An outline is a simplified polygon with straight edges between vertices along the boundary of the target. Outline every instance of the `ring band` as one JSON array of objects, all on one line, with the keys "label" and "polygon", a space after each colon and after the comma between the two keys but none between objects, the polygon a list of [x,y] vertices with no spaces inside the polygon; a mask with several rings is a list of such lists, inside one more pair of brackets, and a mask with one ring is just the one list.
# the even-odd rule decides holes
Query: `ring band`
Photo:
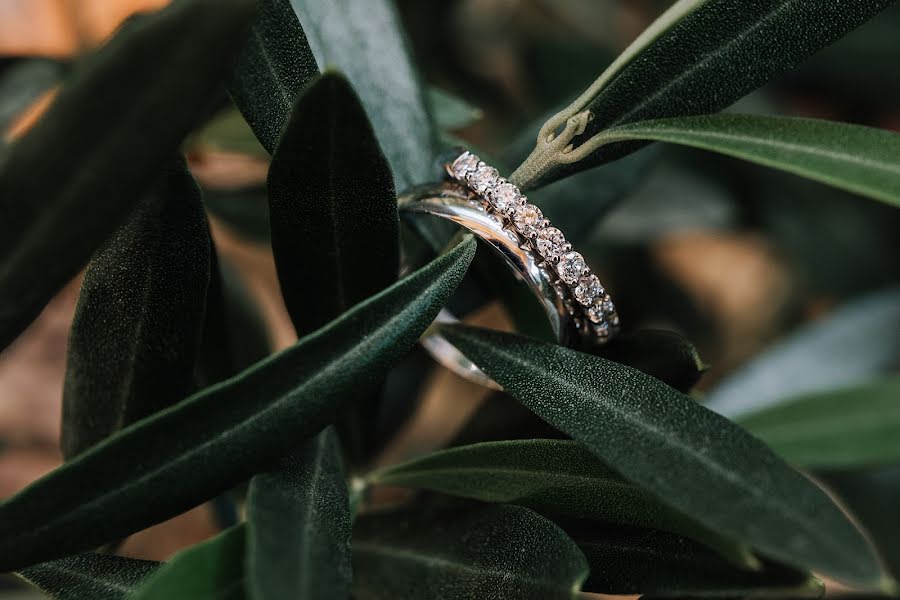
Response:
[{"label": "ring band", "polygon": [[[444,166],[451,180],[412,189],[398,199],[400,209],[410,213],[424,213],[449,220],[466,228],[501,254],[535,295],[544,309],[558,342],[564,345],[583,348],[606,343],[619,330],[619,318],[612,300],[597,277],[590,270],[581,254],[573,250],[562,233],[544,218],[539,208],[529,203],[519,190],[473,154],[466,151]],[[494,388],[500,388],[448,342],[432,331],[423,336],[422,344],[437,361],[466,378]],[[445,309],[436,320],[444,322],[456,319]]]}]

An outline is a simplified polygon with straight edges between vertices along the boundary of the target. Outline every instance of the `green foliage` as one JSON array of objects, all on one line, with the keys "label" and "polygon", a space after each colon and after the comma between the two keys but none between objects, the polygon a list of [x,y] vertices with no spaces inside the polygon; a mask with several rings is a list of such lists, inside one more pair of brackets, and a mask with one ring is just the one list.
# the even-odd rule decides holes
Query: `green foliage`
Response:
[{"label": "green foliage", "polygon": [[307,443],[297,452],[284,459],[277,470],[258,474],[251,480],[248,501],[246,570],[250,596],[257,600],[276,600],[287,598],[327,599],[349,597],[351,576],[350,553],[351,527],[348,494],[342,466],[339,442],[332,428],[328,428]]},{"label": "green foliage", "polygon": [[592,143],[598,148],[624,140],[652,140],[686,145],[720,153],[784,170],[896,205],[900,205],[900,134],[872,128],[821,120],[745,115],[721,114],[692,117],[654,120],[625,125],[603,131],[595,136]]},{"label": "green foliage", "polygon": [[749,3],[738,0],[678,0],[637,38],[581,96],[546,122],[539,132],[535,150],[509,179],[525,190],[613,159],[637,148],[640,144],[623,144],[600,150],[598,133],[615,126],[658,118],[694,115],[719,111],[860,25],[891,4],[894,0],[857,0],[849,4],[826,1],[765,0]]},{"label": "green foliage", "polygon": [[591,575],[582,588],[587,591],[611,594],[643,594],[653,597],[752,597],[769,595],[786,598],[819,598],[824,590],[823,584],[807,573],[788,568],[768,561],[754,570],[741,569],[713,554],[706,548],[692,541],[673,534],[645,529],[616,527],[584,521],[576,521],[563,524],[566,530],[584,553],[591,567]]},{"label": "green foliage", "polygon": [[268,152],[273,153],[283,130],[287,124],[297,96],[304,86],[318,74],[318,67],[307,42],[306,36],[288,0],[259,0],[257,14],[248,38],[236,64],[233,77],[228,86],[231,97],[262,145]]},{"label": "green foliage", "polygon": [[[678,201],[677,181],[641,190],[667,156],[693,157],[684,147],[712,151],[700,157],[735,229],[773,221],[830,270],[835,261],[820,239],[845,257],[841,269],[878,272],[864,281],[891,282],[887,241],[863,249],[872,222],[890,232],[900,193],[900,137],[885,130],[822,120],[715,113],[795,66],[892,4],[891,0],[678,0],[625,50],[574,102],[504,143],[488,138],[517,120],[489,120],[504,91],[536,115],[549,107],[530,105],[519,71],[493,73],[514,54],[485,18],[485,31],[456,36],[457,3],[440,3],[440,28],[412,34],[420,46],[439,48],[439,60],[491,45],[494,62],[466,64],[476,89],[465,89],[450,77],[428,77],[484,109],[422,83],[391,0],[174,0],[167,9],[129,21],[106,45],[78,62],[46,114],[23,138],[0,148],[0,350],[11,344],[61,287],[87,265],[69,343],[62,436],[67,463],[0,503],[0,564],[58,600],[357,598],[394,600],[476,598],[574,599],[587,592],[665,597],[819,597],[824,587],[812,571],[867,591],[896,592],[900,447],[896,333],[900,319],[897,288],[849,301],[822,320],[793,332],[695,398],[688,396],[707,368],[697,349],[717,346],[681,335],[694,325],[672,315],[701,313],[647,265],[657,240],[636,242],[614,224],[623,200],[663,190],[665,203]],[[523,334],[541,331],[504,266],[483,253],[465,281],[477,244],[467,235],[426,265],[426,255],[455,237],[420,215],[409,219],[426,244],[401,236],[396,192],[440,177],[436,151],[461,129],[520,167],[510,177],[610,278],[626,329],[615,341],[586,353],[517,335],[458,326],[435,326],[504,388],[485,401],[448,448],[386,466],[374,452],[387,426],[408,420],[431,367],[411,350],[445,304],[461,315],[498,298]],[[272,249],[285,307],[301,340],[269,357],[256,309],[211,241],[203,208]],[[219,496],[246,492],[244,520],[162,564],[90,552]],[[608,11],[582,24],[578,3],[543,3],[553,18],[541,23],[538,98],[559,100],[604,51],[574,39],[571,32],[617,22]],[[187,144],[272,158],[265,187],[200,192],[179,154]],[[0,67],[0,125],[5,127],[64,71],[30,59]],[[811,205],[779,193],[779,170],[812,182]],[[828,198],[842,193],[849,208],[832,224]],[[891,42],[893,11],[879,35]],[[634,152],[657,140],[675,146]],[[816,470],[809,479],[787,463]],[[640,315],[649,302],[666,310]],[[826,52],[814,65],[840,59]],[[857,203],[854,194],[885,202]]]},{"label": "green foliage", "polygon": [[391,168],[396,187],[400,190],[434,178],[433,158],[436,134],[427,106],[427,98],[408,55],[405,41],[393,3],[388,0],[344,0],[340,2],[321,2],[317,0],[290,0],[307,34],[310,46],[319,65],[337,67],[347,77],[360,99]]},{"label": "green foliage", "polygon": [[741,417],[739,423],[790,462],[809,468],[845,468],[889,464],[900,459],[900,378],[893,377],[849,388],[786,399],[774,407]]},{"label": "green foliage", "polygon": [[32,321],[55,292],[78,272],[101,242],[114,231],[148,190],[165,163],[175,154],[181,141],[202,117],[215,96],[216,87],[227,73],[255,3],[251,0],[182,0],[160,13],[128,24],[104,47],[78,67],[40,122],[12,146],[0,164],[0,323],[0,348],[4,348]]},{"label": "green foliage", "polygon": [[677,532],[705,542],[744,568],[754,568],[759,562],[741,547],[721,537],[662,503],[642,489],[633,485],[599,461],[582,445],[570,440],[527,439],[523,440],[491,442],[448,449],[372,474],[370,481],[376,484],[415,487],[487,502],[519,504],[552,516],[556,514],[624,525],[634,525]]},{"label": "green foliage", "polygon": [[56,600],[79,600],[87,598],[98,600],[125,600],[150,576],[159,568],[159,563],[94,553],[75,555],[35,565],[23,570],[19,575]]},{"label": "green foliage", "polygon": [[[445,255],[363,303],[285,351],[267,359],[231,379],[194,394],[169,409],[142,420],[112,436],[0,505],[0,570],[10,570],[108,542],[171,517],[228,489],[291,450],[300,441],[317,433],[336,418],[355,390],[378,379],[413,345],[462,278],[474,253],[475,243],[470,237]],[[168,445],[159,445],[159,439],[171,440]],[[133,461],[140,461],[141,469],[135,469]]]},{"label": "green foliage", "polygon": [[399,221],[391,172],[376,140],[363,110],[346,79],[334,73],[327,73],[312,82],[299,98],[292,117],[274,154],[269,173],[268,186],[273,252],[286,305],[299,335],[312,331],[338,316],[351,306],[383,289],[396,280],[399,269]]},{"label": "green foliage", "polygon": [[229,529],[205,542],[179,553],[145,579],[137,590],[128,597],[136,600],[242,600],[246,597],[243,586],[244,580],[243,558],[246,534],[246,528],[241,525]]},{"label": "green foliage", "polygon": [[513,506],[497,506],[468,510],[442,518],[424,518],[421,514],[373,516],[361,519],[354,533],[353,550],[354,594],[360,597],[381,600],[428,598],[451,600],[473,598],[555,600],[574,599],[588,571],[584,556],[558,526],[525,508]]},{"label": "green foliage", "polygon": [[146,199],[91,259],[85,274],[70,337],[63,401],[63,453],[70,458],[125,426],[174,404],[192,392],[197,354],[200,345],[210,268],[210,240],[199,192],[181,159],[168,166]]},{"label": "green foliage", "polygon": [[[597,357],[504,333],[453,326],[443,326],[445,336],[503,388],[539,416],[584,445],[613,469],[665,502],[708,527],[743,542],[764,553],[799,567],[816,569],[842,579],[861,584],[878,584],[882,575],[876,559],[863,537],[820,489],[778,459],[767,447],[727,420],[695,403],[689,398],[642,372]],[[742,506],[739,515],[731,507]]]}]

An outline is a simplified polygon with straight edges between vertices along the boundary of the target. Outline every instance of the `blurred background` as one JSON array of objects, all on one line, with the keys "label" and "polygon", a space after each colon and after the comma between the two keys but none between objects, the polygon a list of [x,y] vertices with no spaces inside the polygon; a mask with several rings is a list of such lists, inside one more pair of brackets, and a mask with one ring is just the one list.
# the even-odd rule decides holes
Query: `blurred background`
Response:
[{"label": "blurred background", "polygon": [[[586,176],[557,183],[540,193],[604,207],[581,226],[581,250],[590,257],[629,323],[679,332],[694,343],[708,368],[694,390],[699,399],[714,391],[725,403],[743,385],[774,395],[849,384],[896,370],[900,360],[900,210],[783,173],[687,148],[654,145],[630,157],[615,193]],[[670,3],[666,0],[397,0],[411,49],[448,140],[458,140],[511,169],[527,153],[540,122],[586,87],[623,48]],[[203,188],[226,278],[255,308],[267,334],[261,343],[277,350],[297,339],[280,299],[274,266],[267,243],[268,223],[265,190],[267,156],[234,108],[226,107],[185,143],[191,169]],[[168,0],[0,0],[0,149],[34,124],[77,58],[103,42],[131,13],[160,8]],[[741,112],[819,117],[900,131],[900,4],[802,65],[739,102]],[[68,332],[80,284],[73,280],[20,339],[0,355],[0,497],[7,497],[57,465],[61,392]],[[417,402],[386,417],[383,462],[395,460],[450,441],[481,404],[487,393],[435,367],[415,386]],[[900,578],[900,467],[884,465],[871,469],[821,474],[860,512],[867,511],[896,546],[888,560]],[[120,550],[126,555],[160,560],[218,530],[223,516],[216,506],[204,506],[128,539]],[[470,316],[480,324],[503,326],[507,317],[491,302]],[[0,594],[22,594],[11,580],[0,580]],[[248,360],[265,349],[247,347]]]}]

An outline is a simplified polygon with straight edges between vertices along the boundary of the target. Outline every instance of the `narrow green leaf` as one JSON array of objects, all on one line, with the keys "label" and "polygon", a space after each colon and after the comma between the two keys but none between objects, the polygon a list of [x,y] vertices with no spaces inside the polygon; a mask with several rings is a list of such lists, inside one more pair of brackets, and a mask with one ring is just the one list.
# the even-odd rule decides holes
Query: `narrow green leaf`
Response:
[{"label": "narrow green leaf", "polygon": [[391,0],[343,0],[339,2],[322,2],[318,0],[290,0],[300,19],[319,67],[334,66],[344,73],[358,94],[391,167],[397,189],[404,190],[412,185],[434,179],[438,175],[433,164],[436,136],[426,105],[425,93],[409,56],[399,18]]},{"label": "narrow green leaf", "polygon": [[118,432],[0,504],[0,571],[11,570],[100,545],[171,517],[214,496],[264,468],[330,423],[361,387],[376,381],[411,348],[463,277],[476,248],[471,236],[457,247],[288,349],[224,382],[197,393],[174,406]]},{"label": "narrow green leaf", "polygon": [[40,311],[48,300],[85,265],[93,252],[127,216],[187,134],[208,109],[241,44],[255,3],[251,0],[181,0],[161,12],[129,23],[104,47],[80,65],[41,120],[9,149],[0,167],[0,327],[0,348],[7,346]]},{"label": "narrow green leaf", "polygon": [[683,598],[704,597],[735,598],[769,597],[788,598],[819,598],[825,590],[823,584],[809,574],[766,561],[756,572],[739,569],[696,542],[671,533],[635,528],[614,528],[600,524],[581,521],[560,523],[585,554],[592,572],[583,587],[585,591],[618,595],[641,594],[646,596]]},{"label": "narrow green leaf", "polygon": [[595,134],[618,125],[659,118],[695,115],[719,111],[772,78],[795,66],[817,51],[833,42],[892,4],[894,0],[852,0],[848,2],[781,0],[679,0],[643,32],[580,97],[546,122],[538,135],[535,149],[510,179],[526,190],[619,157],[640,147],[640,143],[619,144],[597,151]]},{"label": "narrow green leaf", "polygon": [[163,565],[151,576],[129,598],[133,600],[242,600],[247,597],[244,590],[244,567],[243,562],[246,534],[246,526],[238,525],[204,542],[178,553],[168,562]]},{"label": "narrow green leaf", "polygon": [[124,600],[139,587],[142,582],[159,568],[160,563],[101,554],[91,553],[72,556],[36,565],[17,574],[55,600]]},{"label": "narrow green leaf", "polygon": [[713,389],[704,399],[705,406],[733,419],[775,406],[786,398],[853,385],[893,372],[900,358],[896,337],[884,333],[900,331],[900,288],[894,287],[850,301],[822,319],[800,329],[744,365]]},{"label": "narrow green leaf", "polygon": [[444,130],[451,131],[464,128],[483,118],[483,111],[460,98],[440,88],[430,87],[427,91],[427,98],[437,126]]},{"label": "narrow green leaf", "polygon": [[169,164],[147,197],[91,259],[85,274],[69,340],[63,400],[62,450],[66,458],[76,455],[123,427],[180,401],[192,391],[195,364],[201,337],[210,267],[210,239],[199,191],[181,158]]},{"label": "narrow green leaf", "polygon": [[293,322],[300,335],[316,329],[341,314],[351,306],[383,289],[396,280],[399,269],[399,219],[391,172],[375,138],[362,107],[346,79],[335,73],[326,73],[313,81],[302,93],[273,157],[268,180],[272,244],[283,296]]},{"label": "narrow green leaf", "polygon": [[680,533],[707,544],[737,564],[750,569],[758,567],[758,561],[743,548],[670,508],[646,492],[630,483],[601,462],[582,445],[570,440],[538,439],[522,439],[476,444],[435,452],[409,462],[377,472],[371,476],[371,483],[421,488],[486,502],[519,504],[550,515],[559,514],[620,524],[647,527]]},{"label": "narrow green leaf", "polygon": [[575,598],[588,572],[584,557],[572,541],[556,525],[525,508],[512,506],[493,506],[446,517],[385,515],[359,518],[354,529],[353,548],[354,596],[371,600],[449,600],[477,598],[490,598],[494,600],[559,600]]},{"label": "narrow green leaf", "polygon": [[289,0],[259,0],[257,14],[248,39],[238,60],[233,77],[228,86],[231,97],[264,148],[269,152],[273,152],[292,111],[296,97],[306,84],[318,74],[318,68],[304,32]]},{"label": "narrow green leaf", "polygon": [[246,563],[248,589],[255,600],[280,600],[285,598],[322,599],[349,598],[351,577],[350,548],[351,523],[347,488],[341,462],[341,451],[333,429],[327,428],[297,452],[283,460],[277,470],[257,475],[251,480],[248,499],[248,543]]},{"label": "narrow green leaf", "polygon": [[720,114],[644,121],[607,130],[594,137],[597,147],[624,140],[643,140],[669,142],[713,151],[786,171],[892,204],[900,206],[900,134],[880,129],[822,120],[755,115]]},{"label": "narrow green leaf", "polygon": [[503,388],[537,414],[584,445],[612,468],[666,503],[708,527],[743,542],[769,556],[798,567],[814,569],[843,580],[866,585],[882,584],[883,573],[864,537],[820,488],[785,464],[763,444],[737,426],[665,384],[634,369],[590,355],[504,333],[456,326],[441,326],[442,333]]},{"label": "narrow green leaf", "polygon": [[772,408],[742,416],[737,422],[766,443],[787,461],[808,468],[846,468],[868,466],[900,461],[900,377],[892,377],[862,385],[787,399]]}]

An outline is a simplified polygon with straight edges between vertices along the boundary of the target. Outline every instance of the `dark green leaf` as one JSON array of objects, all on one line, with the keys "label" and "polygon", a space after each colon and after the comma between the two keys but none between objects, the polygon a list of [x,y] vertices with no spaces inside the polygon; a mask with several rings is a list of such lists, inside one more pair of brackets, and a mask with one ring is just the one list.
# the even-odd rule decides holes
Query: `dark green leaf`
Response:
[{"label": "dark green leaf", "polygon": [[335,66],[345,74],[360,97],[385,155],[389,161],[397,188],[403,190],[412,185],[434,179],[437,175],[432,164],[435,147],[435,134],[426,106],[425,95],[409,56],[399,18],[390,0],[345,0],[341,2],[322,2],[318,0],[291,0],[308,38],[310,46],[320,66]]},{"label": "dark green leaf", "polygon": [[[273,158],[268,180],[272,244],[283,297],[296,331],[302,335],[337,317],[351,306],[381,290],[395,281],[399,272],[399,219],[391,171],[375,137],[362,106],[346,79],[339,74],[328,72],[313,81],[301,94]],[[377,388],[359,391],[359,400],[341,419],[339,430],[354,459],[362,459],[378,409]]]},{"label": "dark green leaf", "polygon": [[900,331],[900,288],[892,288],[849,302],[822,320],[808,325],[741,367],[715,388],[704,400],[707,407],[733,419],[774,406],[786,398],[852,385],[892,371],[900,358],[900,348],[895,337],[884,333]]},{"label": "dark green leaf", "polygon": [[69,340],[63,400],[62,452],[71,458],[125,426],[161,410],[186,397],[192,390],[195,365],[203,324],[210,265],[210,238],[199,192],[182,159],[171,162],[145,200],[92,258],[85,273]]},{"label": "dark green leaf", "polygon": [[437,126],[445,130],[451,131],[464,128],[483,118],[483,111],[458,97],[437,87],[430,87],[427,91],[427,98]]},{"label": "dark green leaf", "polygon": [[635,528],[613,528],[602,524],[575,521],[561,523],[585,555],[591,568],[591,575],[582,587],[586,591],[610,594],[643,594],[658,597],[712,597],[727,598],[772,597],[785,598],[820,597],[824,589],[823,584],[808,574],[766,561],[755,571],[739,569],[696,542],[671,533]]},{"label": "dark green leaf", "polygon": [[92,253],[131,212],[188,132],[207,111],[238,50],[255,3],[251,0],[181,0],[159,13],[130,23],[110,42],[78,68],[41,120],[11,148],[0,167],[0,320],[0,348],[5,347],[37,315],[51,296],[83,267]]},{"label": "dark green leaf", "polygon": [[180,552],[148,578],[130,598],[134,600],[242,600],[247,597],[244,588],[244,556],[246,529],[243,525],[239,525],[195,546]]},{"label": "dark green leaf", "polygon": [[786,171],[892,204],[900,206],[900,134],[885,130],[823,120],[755,115],[719,114],[638,122],[599,132],[591,142],[598,147],[626,140],[643,140],[669,142],[713,151]]},{"label": "dark green leaf", "polygon": [[377,472],[371,476],[371,483],[421,488],[487,502],[519,504],[550,515],[559,514],[625,525],[634,525],[678,532],[703,542],[744,567],[755,568],[759,563],[747,550],[673,510],[646,492],[636,487],[599,461],[582,445],[571,440],[524,439],[512,441],[489,442],[439,451],[400,465]]},{"label": "dark green leaf", "polygon": [[884,576],[866,540],[822,490],[783,462],[763,444],[726,419],[702,407],[686,395],[637,370],[576,351],[499,332],[455,326],[442,326],[440,331],[504,389],[551,424],[582,443],[608,465],[666,503],[708,527],[786,563],[823,572],[840,579],[867,585],[884,584]]},{"label": "dark green leaf", "polygon": [[222,383],[202,391],[164,411],[125,428],[0,504],[0,571],[11,570],[99,545],[174,516],[216,495],[261,470],[330,423],[360,389],[377,380],[410,349],[461,280],[476,248],[470,237],[459,246],[291,347]]},{"label": "dark green leaf", "polygon": [[91,553],[72,556],[36,565],[22,571],[19,575],[52,598],[59,600],[125,600],[149,576],[159,568],[159,562],[139,560],[101,554]]},{"label": "dark green leaf", "polygon": [[397,515],[376,516],[360,518],[354,529],[353,548],[354,596],[371,600],[449,600],[479,598],[498,600],[561,600],[575,597],[588,572],[584,557],[575,545],[556,525],[525,508],[510,506],[493,506],[443,518],[404,517]]},{"label": "dark green leaf", "polygon": [[313,81],[298,99],[295,109],[274,155],[268,179],[272,244],[283,297],[298,334],[302,335],[337,317],[351,306],[383,289],[396,280],[399,269],[399,219],[390,169],[379,147],[362,107],[346,79],[335,73],[326,73]]},{"label": "dark green leaf", "polygon": [[853,0],[849,2],[781,0],[679,0],[644,31],[579,98],[545,123],[538,136],[536,148],[510,179],[525,190],[617,158],[640,147],[640,143],[617,144],[597,151],[594,136],[603,130],[623,124],[659,118],[694,115],[719,111],[775,76],[789,69],[866,21],[891,4],[895,0]]},{"label": "dark green leaf", "polygon": [[349,597],[351,576],[350,551],[351,523],[347,490],[341,460],[340,448],[333,430],[328,428],[306,443],[300,451],[281,461],[277,470],[256,475],[251,481],[248,499],[248,541],[246,567],[248,587],[254,600],[279,600],[287,598],[318,599],[329,600]]},{"label": "dark green leaf", "polygon": [[289,118],[297,95],[309,81],[317,75],[319,71],[303,30],[289,0],[259,0],[258,12],[249,37],[237,63],[233,78],[228,86],[230,95],[264,148],[272,153]]},{"label": "dark green leaf", "polygon": [[892,377],[849,388],[811,394],[788,399],[768,409],[742,416],[738,421],[746,429],[765,442],[787,461],[808,468],[849,468],[888,463],[900,460],[900,377]]}]

